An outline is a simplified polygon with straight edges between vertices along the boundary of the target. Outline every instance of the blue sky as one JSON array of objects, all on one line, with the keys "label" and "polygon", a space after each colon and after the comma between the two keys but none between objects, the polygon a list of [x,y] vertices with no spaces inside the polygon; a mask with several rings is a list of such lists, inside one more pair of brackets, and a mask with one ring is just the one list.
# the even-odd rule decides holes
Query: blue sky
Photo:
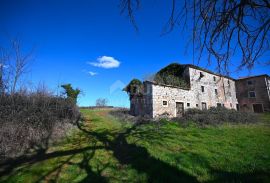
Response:
[{"label": "blue sky", "polygon": [[[176,28],[173,32],[164,36],[160,36],[162,29],[165,24],[170,13],[170,4],[166,1],[151,0],[143,1],[141,7],[136,14],[136,19],[139,29],[139,33],[137,33],[125,15],[120,15],[119,0],[60,0],[54,1],[50,0],[46,1],[36,0],[1,0],[0,9],[0,35],[2,40],[5,33],[12,35],[19,35],[25,49],[30,49],[33,45],[35,49],[34,55],[36,60],[31,64],[31,70],[27,76],[27,80],[31,81],[34,86],[43,81],[50,88],[56,92],[58,84],[66,83],[70,83],[75,87],[82,89],[84,93],[79,100],[79,105],[83,106],[94,105],[96,99],[100,97],[108,99],[110,105],[120,106],[125,107],[129,106],[128,96],[119,89],[133,78],[143,79],[145,76],[153,73],[172,62],[187,63],[192,63],[192,51],[187,51],[186,46],[191,33],[187,30],[182,32]],[[250,74],[246,71],[231,74],[236,78],[249,74],[253,75],[269,73],[270,67],[256,65]],[[110,64],[111,68],[102,68],[100,65],[92,63],[100,63],[109,59],[109,61],[115,60],[119,62],[118,67]],[[239,59],[237,55],[231,59],[237,63]],[[200,66],[206,66],[207,63],[202,60]],[[214,70],[216,66],[212,65],[207,69]]]}]

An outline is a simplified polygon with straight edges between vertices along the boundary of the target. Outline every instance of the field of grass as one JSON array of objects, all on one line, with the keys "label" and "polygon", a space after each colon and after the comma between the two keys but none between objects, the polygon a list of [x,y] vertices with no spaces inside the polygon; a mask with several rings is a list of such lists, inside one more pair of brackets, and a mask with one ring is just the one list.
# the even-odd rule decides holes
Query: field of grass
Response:
[{"label": "field of grass", "polygon": [[82,112],[85,118],[84,122],[80,123],[77,130],[75,130],[65,139],[52,147],[44,154],[33,156],[25,156],[7,164],[0,165],[0,182],[270,182],[270,114],[265,114],[262,118],[262,123],[250,125],[225,125],[218,127],[210,127],[200,128],[193,125],[186,127],[182,127],[175,123],[164,122],[159,125],[154,123],[148,124],[137,125],[127,122],[121,122],[109,114],[109,110],[96,111],[84,109]]}]

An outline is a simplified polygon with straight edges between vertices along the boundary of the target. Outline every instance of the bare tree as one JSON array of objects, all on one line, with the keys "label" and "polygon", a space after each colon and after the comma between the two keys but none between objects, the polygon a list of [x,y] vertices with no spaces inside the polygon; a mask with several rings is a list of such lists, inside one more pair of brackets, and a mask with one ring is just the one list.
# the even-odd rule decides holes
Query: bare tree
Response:
[{"label": "bare tree", "polygon": [[27,67],[31,60],[33,51],[32,50],[29,52],[25,54],[23,54],[20,41],[18,39],[14,39],[11,43],[12,45],[13,59],[14,59],[12,64],[10,66],[12,70],[12,78],[11,93],[14,93],[18,84],[19,79],[23,76],[22,75],[26,73],[27,71]]},{"label": "bare tree", "polygon": [[5,77],[7,72],[6,73],[7,66],[6,64],[9,58],[9,57],[5,49],[1,47],[0,48],[0,96],[2,93],[3,95],[7,86],[6,80],[7,78]]},{"label": "bare tree", "polygon": [[33,50],[33,49],[30,51],[26,53],[23,51],[20,40],[16,38],[14,39],[10,39],[10,47],[0,47],[0,78],[0,91],[4,92],[7,88],[11,94],[15,93],[16,90],[18,86],[18,84],[23,75],[27,73],[28,67],[28,66],[32,60]]},{"label": "bare tree", "polygon": [[[193,63],[195,59],[199,62],[203,54],[206,53],[209,65],[214,59],[217,63],[219,72],[225,71],[229,75],[229,65],[234,64],[239,70],[246,68],[251,70],[256,63],[265,65],[265,64],[269,65],[270,61],[260,59],[263,55],[267,56],[270,51],[270,45],[269,41],[270,37],[270,0],[210,0],[188,0],[182,1],[181,5],[176,4],[177,0],[170,0],[171,6],[169,19],[162,33],[165,34],[171,32],[176,26],[180,26],[184,28],[191,27],[193,48]],[[134,4],[140,4],[140,0],[121,0],[121,11],[126,11],[136,29],[137,29],[134,17]],[[233,63],[231,57],[237,53],[241,53],[241,60],[240,64]],[[192,20],[191,24],[187,20]]]},{"label": "bare tree", "polygon": [[102,98],[100,98],[96,100],[96,106],[99,107],[104,107],[108,105],[108,99]]}]

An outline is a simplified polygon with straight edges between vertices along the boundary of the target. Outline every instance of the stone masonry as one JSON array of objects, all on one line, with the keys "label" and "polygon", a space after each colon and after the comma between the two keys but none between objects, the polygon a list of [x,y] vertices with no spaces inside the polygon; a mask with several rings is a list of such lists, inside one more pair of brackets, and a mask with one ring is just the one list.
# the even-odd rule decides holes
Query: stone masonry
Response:
[{"label": "stone masonry", "polygon": [[239,105],[241,111],[252,112],[261,112],[270,111],[270,77],[267,75],[261,75],[257,76],[249,77],[245,78],[241,78],[236,81],[236,88],[237,98],[239,102],[240,107]]},{"label": "stone masonry", "polygon": [[187,78],[189,84],[189,88],[184,88],[166,85],[157,84],[157,83],[149,81],[145,81],[144,84],[145,91],[144,95],[140,97],[136,97],[131,100],[131,114],[145,116],[149,117],[154,118],[164,115],[171,117],[176,117],[182,114],[186,109],[191,108],[206,109],[211,107],[222,106],[232,109],[237,109],[238,103],[236,96],[235,81],[234,79],[216,74],[210,71],[191,65],[186,65],[185,70],[182,77]]}]

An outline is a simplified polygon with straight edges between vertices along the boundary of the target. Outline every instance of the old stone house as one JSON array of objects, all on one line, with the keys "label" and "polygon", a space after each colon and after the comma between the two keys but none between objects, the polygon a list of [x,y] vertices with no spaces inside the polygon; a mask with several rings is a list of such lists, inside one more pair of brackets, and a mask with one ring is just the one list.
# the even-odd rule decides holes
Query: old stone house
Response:
[{"label": "old stone house", "polygon": [[237,109],[238,103],[236,97],[235,80],[232,78],[220,75],[193,65],[187,64],[189,65],[180,65],[184,68],[183,71],[179,77],[183,78],[187,83],[187,87],[176,86],[158,83],[154,81],[144,81],[143,86],[143,95],[135,96],[130,99],[130,105],[131,114],[136,115],[147,116],[153,118],[158,117],[162,115],[166,115],[172,117],[182,116],[185,110],[189,108],[207,109],[211,107],[222,106],[232,109]]},{"label": "old stone house", "polygon": [[237,80],[236,81],[236,92],[238,101],[240,106],[239,106],[241,111],[254,112],[261,112],[270,111],[270,78],[269,76],[265,74],[266,75],[260,75],[251,77],[241,78]]},{"label": "old stone house", "polygon": [[179,77],[186,81],[187,85],[185,86],[180,86],[170,85],[153,81],[144,81],[141,94],[130,97],[130,110],[131,114],[137,116],[139,115],[154,118],[164,115],[171,117],[178,117],[183,115],[184,111],[190,108],[207,109],[211,107],[217,107],[222,106],[231,109],[243,111],[259,112],[270,111],[270,77],[267,75],[263,75],[237,79],[237,80],[227,76],[223,76],[190,64],[183,65],[177,64],[183,68],[183,71],[176,77]]}]

